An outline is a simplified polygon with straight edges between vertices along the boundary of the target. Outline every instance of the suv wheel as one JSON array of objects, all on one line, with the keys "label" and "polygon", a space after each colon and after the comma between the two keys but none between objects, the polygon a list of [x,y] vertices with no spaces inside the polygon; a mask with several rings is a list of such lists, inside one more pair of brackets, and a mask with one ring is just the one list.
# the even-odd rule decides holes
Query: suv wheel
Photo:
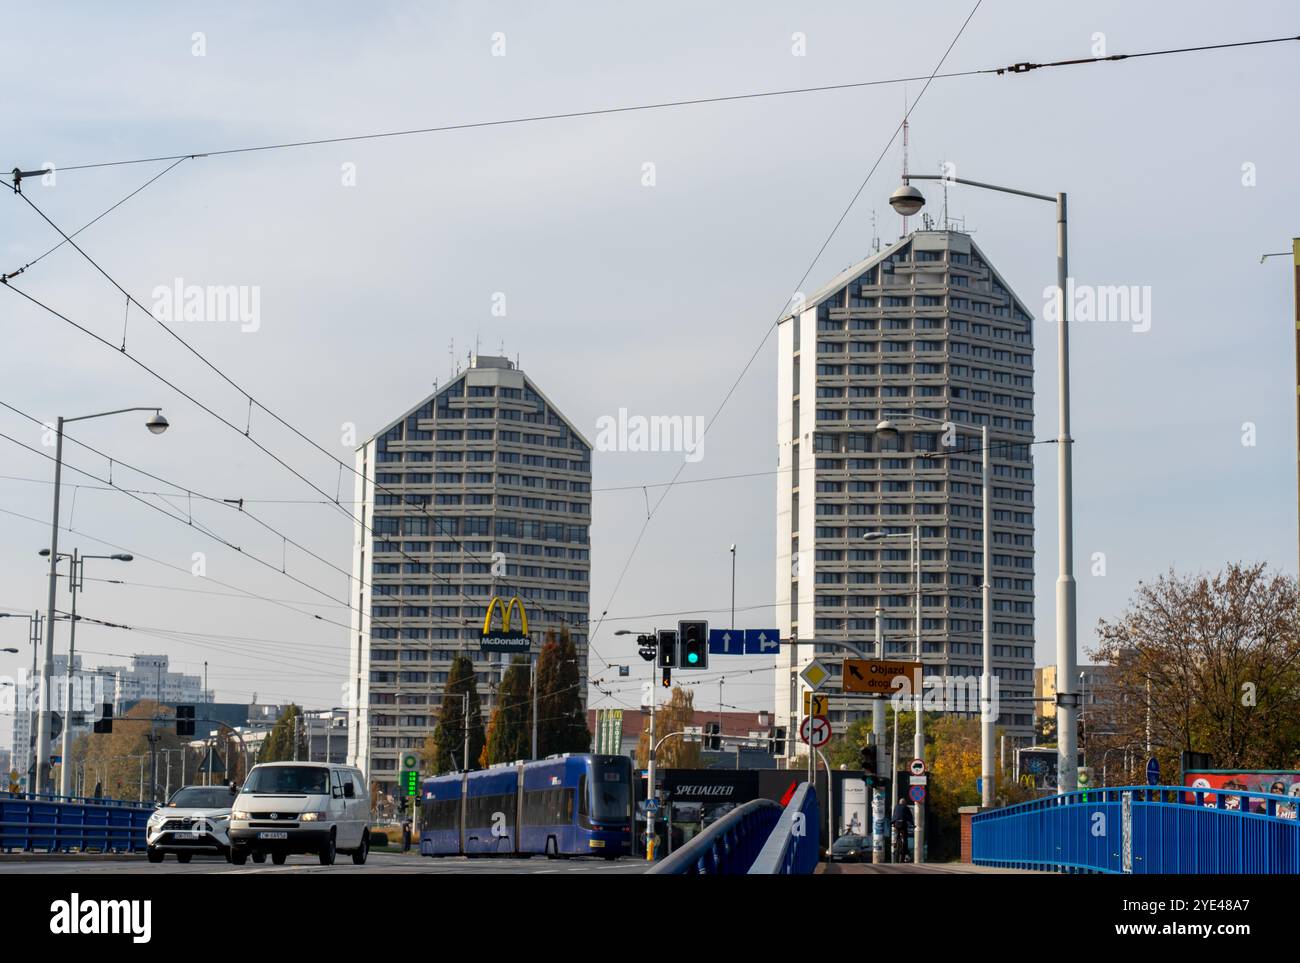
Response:
[{"label": "suv wheel", "polygon": [[364,831],[361,843],[357,849],[352,852],[352,860],[355,865],[363,865],[366,861],[368,855],[370,831],[368,827]]},{"label": "suv wheel", "polygon": [[319,853],[319,864],[325,866],[334,865],[337,848],[335,831],[331,830],[327,845]]},{"label": "suv wheel", "polygon": [[177,859],[179,863],[185,864],[190,862],[192,857],[192,853],[177,853]]},{"label": "suv wheel", "polygon": [[153,863],[162,863],[164,859],[164,853],[153,846],[148,846],[146,851],[148,862]]},{"label": "suv wheel", "polygon": [[232,846],[230,853],[230,862],[235,865],[245,865],[249,855],[247,850],[241,847],[236,847]]}]

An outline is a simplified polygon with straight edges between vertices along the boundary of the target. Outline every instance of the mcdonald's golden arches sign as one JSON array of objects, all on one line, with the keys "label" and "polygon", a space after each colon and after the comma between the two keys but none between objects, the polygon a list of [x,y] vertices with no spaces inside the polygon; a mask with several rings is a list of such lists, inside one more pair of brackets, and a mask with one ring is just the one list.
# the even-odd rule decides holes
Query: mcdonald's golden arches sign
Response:
[{"label": "mcdonald's golden arches sign", "polygon": [[[522,653],[530,652],[531,646],[527,617],[522,601],[516,595],[507,602],[498,597],[493,597],[488,605],[481,633],[480,650],[489,652]],[[492,624],[494,613],[499,609],[502,613],[501,630],[494,630]],[[517,611],[520,626],[520,630],[512,630],[512,618]]]}]

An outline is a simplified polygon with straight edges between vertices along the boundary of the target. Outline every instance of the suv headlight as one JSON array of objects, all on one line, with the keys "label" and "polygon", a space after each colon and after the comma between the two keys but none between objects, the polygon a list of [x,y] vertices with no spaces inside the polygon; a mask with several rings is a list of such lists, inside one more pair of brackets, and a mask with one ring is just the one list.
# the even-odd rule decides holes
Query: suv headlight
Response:
[{"label": "suv headlight", "polygon": [[328,812],[319,811],[317,812],[305,812],[300,815],[300,820],[304,822],[321,821],[326,820],[329,816]]},{"label": "suv headlight", "polygon": [[247,820],[251,818],[249,812],[238,810],[232,810],[229,818],[236,820]]}]

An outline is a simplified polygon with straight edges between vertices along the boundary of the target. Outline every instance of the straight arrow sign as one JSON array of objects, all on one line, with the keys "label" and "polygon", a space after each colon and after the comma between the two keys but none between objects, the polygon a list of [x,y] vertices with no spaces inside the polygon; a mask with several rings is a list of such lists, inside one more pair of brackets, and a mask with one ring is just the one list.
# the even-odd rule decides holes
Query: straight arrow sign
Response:
[{"label": "straight arrow sign", "polygon": [[709,653],[720,655],[739,655],[745,653],[745,630],[711,629],[709,633]]}]

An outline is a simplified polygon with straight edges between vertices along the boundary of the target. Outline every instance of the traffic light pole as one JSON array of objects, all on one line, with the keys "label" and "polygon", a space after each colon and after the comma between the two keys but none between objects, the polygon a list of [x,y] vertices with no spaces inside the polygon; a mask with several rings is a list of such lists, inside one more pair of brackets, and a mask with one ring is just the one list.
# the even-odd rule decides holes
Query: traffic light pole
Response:
[{"label": "traffic light pole", "polygon": [[646,856],[647,861],[654,861],[654,843],[655,807],[657,803],[655,792],[655,751],[656,747],[655,714],[655,706],[657,701],[658,675],[658,661],[652,672],[652,679],[650,709],[650,719],[648,743],[648,772],[646,818],[647,831]]}]

